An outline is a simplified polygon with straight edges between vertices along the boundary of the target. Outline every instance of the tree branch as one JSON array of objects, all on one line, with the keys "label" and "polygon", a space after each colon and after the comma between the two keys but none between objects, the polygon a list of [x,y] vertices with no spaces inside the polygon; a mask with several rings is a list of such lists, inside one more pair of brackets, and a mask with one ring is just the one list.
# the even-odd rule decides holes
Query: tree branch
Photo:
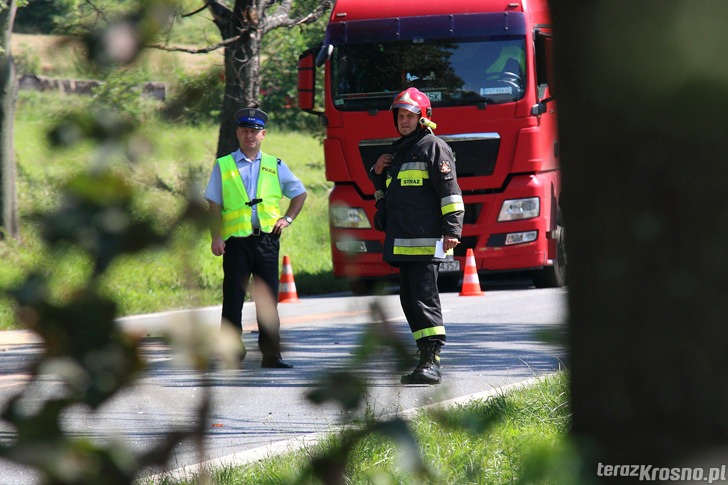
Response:
[{"label": "tree branch", "polygon": [[146,47],[172,52],[182,52],[194,54],[202,54],[212,52],[221,48],[223,48],[240,40],[242,33],[240,35],[226,39],[216,44],[200,48],[191,48],[180,46],[171,46],[164,44],[151,44],[144,46]]},{"label": "tree branch", "polygon": [[210,2],[206,1],[203,6],[202,6],[196,10],[185,14],[183,14],[179,15],[183,18],[189,17],[197,14],[204,10],[208,7],[209,3]]},{"label": "tree branch", "polygon": [[287,0],[281,3],[281,5],[275,15],[268,18],[263,27],[263,33],[266,33],[277,28],[284,27],[290,28],[312,22],[320,18],[323,13],[330,8],[331,5],[329,0],[321,0],[314,11],[304,16],[292,19],[288,17],[291,1]]}]

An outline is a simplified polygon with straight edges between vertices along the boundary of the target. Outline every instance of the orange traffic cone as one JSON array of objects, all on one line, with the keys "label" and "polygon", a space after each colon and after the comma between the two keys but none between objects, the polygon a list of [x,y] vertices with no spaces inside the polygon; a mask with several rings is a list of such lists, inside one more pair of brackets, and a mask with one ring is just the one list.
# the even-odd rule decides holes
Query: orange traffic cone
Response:
[{"label": "orange traffic cone", "polygon": [[461,296],[480,296],[485,294],[481,289],[477,272],[473,250],[469,248],[466,253],[466,257],[463,280],[462,288],[459,294]]},{"label": "orange traffic cone", "polygon": [[280,279],[279,293],[278,302],[283,303],[298,302],[297,292],[290,260],[289,256],[285,255],[283,258],[283,266]]}]

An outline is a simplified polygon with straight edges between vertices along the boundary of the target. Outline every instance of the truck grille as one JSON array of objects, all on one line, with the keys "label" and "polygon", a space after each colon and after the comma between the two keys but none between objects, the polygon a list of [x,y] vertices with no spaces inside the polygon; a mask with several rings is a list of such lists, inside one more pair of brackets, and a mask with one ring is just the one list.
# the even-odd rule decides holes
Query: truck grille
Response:
[{"label": "truck grille", "polygon": [[440,137],[449,144],[455,156],[458,178],[491,175],[494,171],[500,143],[500,137],[498,133],[473,133],[475,134],[452,135],[445,135]]},{"label": "truck grille", "polygon": [[[500,135],[496,133],[474,133],[471,134],[444,135],[440,137],[449,144],[455,156],[458,178],[481,176],[487,176],[493,174],[500,144]],[[379,156],[389,150],[390,146],[395,139],[362,140],[359,145],[359,149],[362,161],[367,172],[374,164]]]}]

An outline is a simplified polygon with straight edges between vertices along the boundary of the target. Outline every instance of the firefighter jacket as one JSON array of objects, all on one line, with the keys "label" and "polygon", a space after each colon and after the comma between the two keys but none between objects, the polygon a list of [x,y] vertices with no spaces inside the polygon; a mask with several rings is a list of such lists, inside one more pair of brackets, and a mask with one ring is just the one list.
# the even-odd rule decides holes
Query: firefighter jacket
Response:
[{"label": "firefighter jacket", "polygon": [[383,259],[396,266],[398,262],[415,261],[440,262],[446,259],[435,257],[436,242],[445,235],[461,238],[462,232],[464,206],[461,191],[457,182],[455,162],[450,147],[428,129],[419,130],[394,142],[392,164],[380,175],[376,175],[371,169],[370,176],[376,190],[384,190],[384,208],[385,238]]},{"label": "firefighter jacket", "polygon": [[[217,160],[222,178],[222,222],[221,235],[224,240],[232,236],[239,237],[247,237],[253,233],[252,218],[252,203],[246,191],[232,155],[228,155]],[[278,175],[278,159],[272,155],[262,154],[257,190],[258,215],[261,231],[268,233],[272,231],[274,225],[281,216],[279,202],[282,197],[282,192]]]}]

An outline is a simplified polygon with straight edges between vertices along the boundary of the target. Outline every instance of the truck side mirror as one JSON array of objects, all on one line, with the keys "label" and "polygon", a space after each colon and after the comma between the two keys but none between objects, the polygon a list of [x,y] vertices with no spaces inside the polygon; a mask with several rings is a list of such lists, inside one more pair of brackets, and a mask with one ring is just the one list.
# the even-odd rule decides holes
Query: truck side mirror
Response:
[{"label": "truck side mirror", "polygon": [[308,112],[313,112],[315,105],[315,82],[316,74],[314,60],[314,50],[308,50],[299,56],[298,65],[298,105],[301,110]]},{"label": "truck side mirror", "polygon": [[539,101],[539,102],[532,106],[531,111],[531,115],[536,116],[543,114],[547,111],[547,103],[554,100],[554,97],[549,97],[544,99]]}]

